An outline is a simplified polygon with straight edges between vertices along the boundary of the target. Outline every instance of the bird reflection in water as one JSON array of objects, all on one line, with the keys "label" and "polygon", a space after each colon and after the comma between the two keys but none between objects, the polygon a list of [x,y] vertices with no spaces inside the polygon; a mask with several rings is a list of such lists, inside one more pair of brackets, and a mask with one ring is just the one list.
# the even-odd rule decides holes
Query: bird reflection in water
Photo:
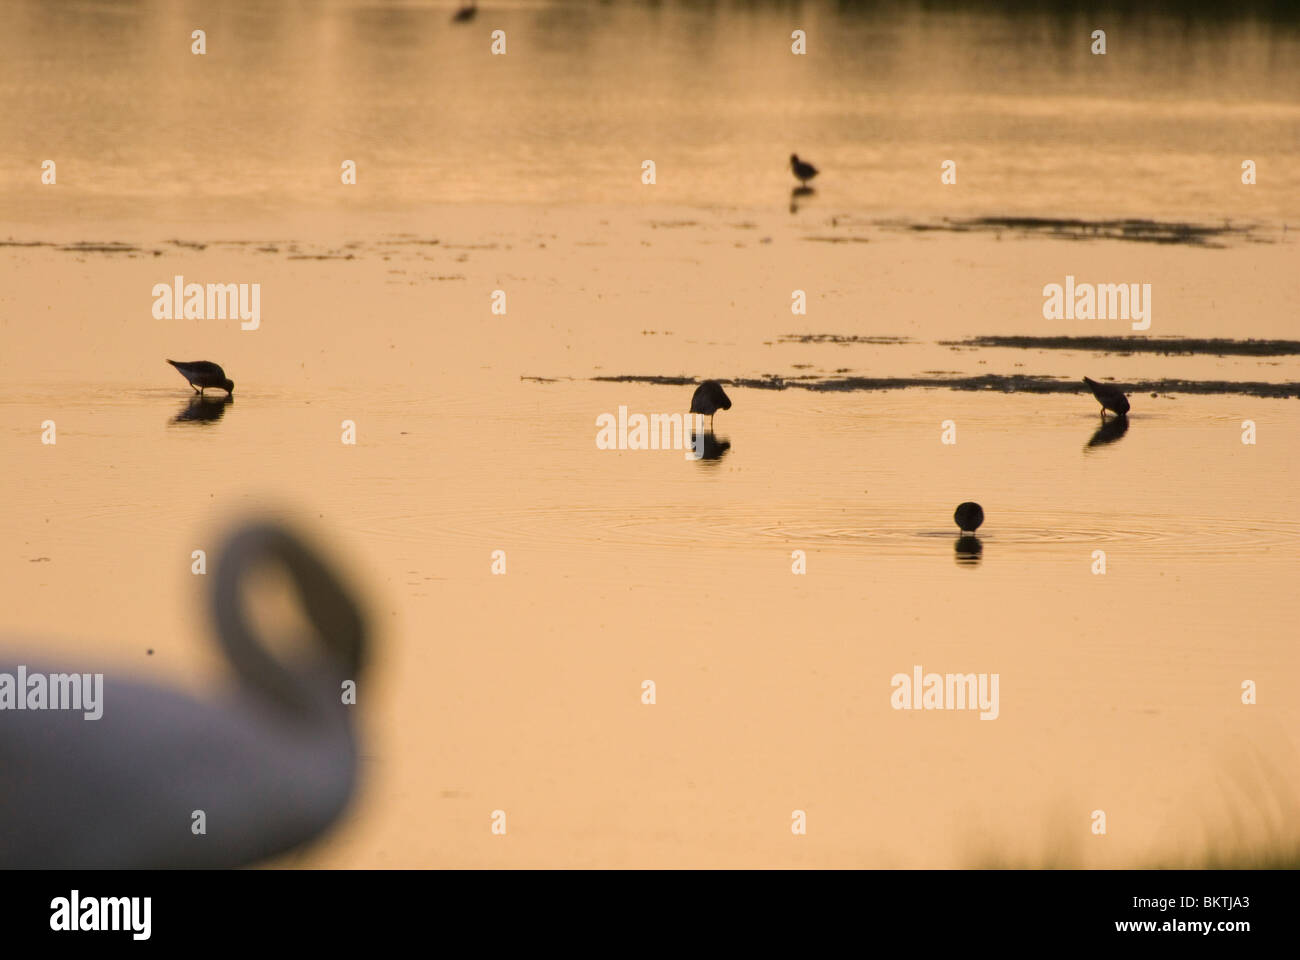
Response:
[{"label": "bird reflection in water", "polygon": [[195,396],[184,405],[181,410],[170,422],[174,424],[190,422],[209,423],[219,420],[224,414],[228,406],[233,402],[233,398],[229,396],[215,397]]},{"label": "bird reflection in water", "polygon": [[1104,421],[1100,427],[1095,431],[1085,447],[1090,448],[1100,446],[1116,442],[1125,435],[1129,427],[1128,416],[1120,415]]},{"label": "bird reflection in water", "polygon": [[692,433],[691,438],[692,448],[696,454],[691,458],[706,461],[718,461],[731,448],[731,442],[724,438],[719,438],[711,430],[700,433]]},{"label": "bird reflection in water", "polygon": [[982,555],[983,543],[976,535],[966,534],[959,537],[955,544],[955,561],[960,565],[973,565],[979,563]]},{"label": "bird reflection in water", "polygon": [[805,186],[800,186],[792,189],[790,197],[790,213],[794,214],[798,212],[800,200],[814,196],[816,192],[814,188]]}]

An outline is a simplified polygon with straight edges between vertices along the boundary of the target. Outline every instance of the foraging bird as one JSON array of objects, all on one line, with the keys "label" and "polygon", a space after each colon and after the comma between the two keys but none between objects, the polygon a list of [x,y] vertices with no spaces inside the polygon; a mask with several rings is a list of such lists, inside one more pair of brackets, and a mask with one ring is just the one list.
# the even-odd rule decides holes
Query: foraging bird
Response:
[{"label": "foraging bird", "polygon": [[225,390],[228,395],[233,395],[233,381],[227,378],[223,370],[218,364],[208,361],[179,362],[168,359],[167,362],[174,366],[187,380],[200,396],[205,388],[220,388]]},{"label": "foraging bird", "polygon": [[472,0],[469,4],[463,6],[456,11],[452,18],[452,22],[467,22],[475,17],[477,12],[476,0]]},{"label": "foraging bird", "polygon": [[791,154],[790,159],[790,164],[795,177],[800,180],[801,184],[806,185],[807,181],[813,178],[818,174],[818,170],[811,164],[799,160],[797,154]]},{"label": "foraging bird", "polygon": [[982,507],[977,503],[968,501],[958,505],[954,514],[954,519],[962,533],[973,532],[983,523],[984,515]]},{"label": "foraging bird", "polygon": [[712,430],[712,418],[718,409],[729,410],[732,404],[719,382],[712,380],[706,380],[699,385],[693,395],[689,412],[710,416],[710,430]]},{"label": "foraging bird", "polygon": [[1125,394],[1117,387],[1112,385],[1099,383],[1085,376],[1082,380],[1090,389],[1102,408],[1101,414],[1104,419],[1105,410],[1110,409],[1119,416],[1125,416],[1130,408],[1130,403]]}]

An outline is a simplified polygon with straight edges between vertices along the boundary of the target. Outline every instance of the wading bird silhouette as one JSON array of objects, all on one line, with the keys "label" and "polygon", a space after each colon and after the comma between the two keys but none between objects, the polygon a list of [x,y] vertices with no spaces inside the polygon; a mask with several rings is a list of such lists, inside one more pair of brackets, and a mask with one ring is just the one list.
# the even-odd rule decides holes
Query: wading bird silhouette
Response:
[{"label": "wading bird silhouette", "polygon": [[693,395],[689,412],[693,414],[701,414],[710,417],[709,431],[713,430],[713,417],[718,409],[729,410],[732,404],[719,382],[714,380],[706,380],[699,385]]},{"label": "wading bird silhouette", "polygon": [[976,531],[983,522],[984,514],[982,507],[977,503],[968,501],[958,505],[954,514],[954,520],[959,527],[959,531],[964,533]]},{"label": "wading bird silhouette", "polygon": [[795,177],[801,182],[801,185],[806,186],[807,182],[817,176],[819,171],[811,164],[800,160],[796,154],[791,154],[790,159],[790,165]]},{"label": "wading bird silhouette", "polygon": [[1114,385],[1099,383],[1085,376],[1082,380],[1089,388],[1101,406],[1101,415],[1103,419],[1107,408],[1119,416],[1125,416],[1130,409],[1130,404],[1124,392]]},{"label": "wading bird silhouette", "polygon": [[218,364],[208,361],[179,362],[168,359],[167,362],[175,367],[187,380],[197,393],[202,394],[205,388],[219,388],[225,390],[228,395],[233,395],[233,381],[227,378],[223,370]]}]

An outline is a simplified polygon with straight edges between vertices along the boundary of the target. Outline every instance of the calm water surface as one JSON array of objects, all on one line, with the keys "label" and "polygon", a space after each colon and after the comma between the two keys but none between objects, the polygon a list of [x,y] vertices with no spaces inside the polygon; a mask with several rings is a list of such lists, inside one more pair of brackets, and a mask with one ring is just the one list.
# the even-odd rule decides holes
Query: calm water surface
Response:
[{"label": "calm water surface", "polygon": [[[772,205],[790,188],[786,159],[794,151],[820,165],[819,204],[908,215],[960,212],[1298,219],[1300,191],[1285,183],[1300,144],[1300,22],[1240,16],[1217,18],[1023,9],[1013,14],[897,4],[669,4],[522,2],[485,5],[471,26],[449,24],[452,3],[219,4],[7,2],[0,6],[0,94],[4,99],[1,200],[9,217],[128,215],[237,218],[307,206],[354,212],[467,202]],[[58,208],[38,185],[39,161],[49,157],[60,163]],[[957,159],[960,189],[939,189],[939,164]],[[1242,190],[1239,163],[1249,157],[1261,167],[1257,188]],[[346,158],[358,163],[357,188],[341,190],[338,165]],[[208,32],[208,54],[192,55],[189,36],[198,27]],[[1090,33],[1108,29],[1107,55],[1090,54]],[[808,55],[790,54],[793,29],[808,33]],[[491,31],[506,31],[507,54],[489,55]],[[640,184],[641,162],[658,164],[654,188]]]},{"label": "calm water surface", "polygon": [[[205,690],[221,675],[190,559],[233,515],[271,505],[331,539],[367,592],[384,636],[378,670],[365,689],[367,790],[333,841],[289,861],[334,866],[958,866],[989,863],[1124,865],[1259,856],[1290,842],[1297,794],[1293,571],[1300,552],[1294,483],[1300,403],[1231,386],[1300,383],[1297,357],[970,348],[949,342],[990,334],[1124,336],[1126,321],[1045,322],[1042,286],[1065,278],[1153,284],[1153,336],[1295,339],[1297,192],[1278,171],[1296,168],[1300,48],[1294,23],[1117,18],[1105,59],[1087,54],[1090,17],[890,8],[579,4],[484,6],[474,26],[452,30],[449,6],[426,4],[176,5],[6,3],[0,33],[0,207],[11,246],[0,247],[0,521],[5,629],[58,651]],[[735,407],[718,415],[719,458],[693,463],[677,452],[597,450],[600,413],[684,411],[692,389],[660,378],[727,378]],[[1100,435],[1096,405],[1083,393],[802,389],[800,378],[984,376],[1164,382],[1156,396],[1135,393],[1127,432]],[[1031,229],[914,230],[945,218],[1019,215],[1249,223],[1251,231],[1205,245],[1053,237]],[[1000,718],[890,710],[889,678],[913,668],[1001,675]],[[151,288],[174,277],[262,284],[262,325],[153,318]],[[163,358],[219,360],[240,386],[218,420],[187,419],[188,389]],[[969,498],[985,505],[980,562],[957,563],[952,508]],[[792,200],[785,158],[796,150],[823,167],[815,195]],[[496,808],[510,811],[508,843],[486,829]],[[810,56],[788,54],[793,28],[809,30]],[[487,55],[490,29],[507,30],[508,56]],[[960,185],[940,187],[938,165],[956,157]],[[790,838],[791,810],[809,811],[809,836]],[[76,241],[120,241],[121,253],[69,249]],[[338,185],[341,160],[358,160],[358,187]],[[188,54],[189,31],[208,30],[208,56]],[[43,158],[58,160],[58,187],[38,185]],[[1259,161],[1259,185],[1240,185],[1241,159]],[[1173,381],[1226,381],[1222,393],[1181,388]],[[1259,705],[1240,704],[1242,681],[1259,683]],[[1109,814],[1105,839],[1087,830],[1097,808]],[[658,184],[640,184],[641,160],[657,161]],[[490,575],[492,551],[507,551],[508,575]],[[639,703],[644,679],[659,685],[654,709]],[[339,443],[343,420],[357,423],[357,446]],[[58,444],[39,443],[44,420],[57,421]],[[792,551],[806,551],[808,574],[791,575]],[[494,289],[509,294],[505,316],[490,312]],[[794,289],[808,292],[807,314],[790,312]]]}]

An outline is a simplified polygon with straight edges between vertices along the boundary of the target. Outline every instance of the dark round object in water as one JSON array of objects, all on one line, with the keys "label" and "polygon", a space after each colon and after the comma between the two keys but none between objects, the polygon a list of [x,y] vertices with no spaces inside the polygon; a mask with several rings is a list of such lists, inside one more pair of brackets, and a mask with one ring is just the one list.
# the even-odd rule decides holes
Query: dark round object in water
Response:
[{"label": "dark round object in water", "polygon": [[959,504],[954,514],[954,519],[962,532],[972,532],[978,529],[984,519],[984,513],[982,507],[977,503],[969,501]]}]

